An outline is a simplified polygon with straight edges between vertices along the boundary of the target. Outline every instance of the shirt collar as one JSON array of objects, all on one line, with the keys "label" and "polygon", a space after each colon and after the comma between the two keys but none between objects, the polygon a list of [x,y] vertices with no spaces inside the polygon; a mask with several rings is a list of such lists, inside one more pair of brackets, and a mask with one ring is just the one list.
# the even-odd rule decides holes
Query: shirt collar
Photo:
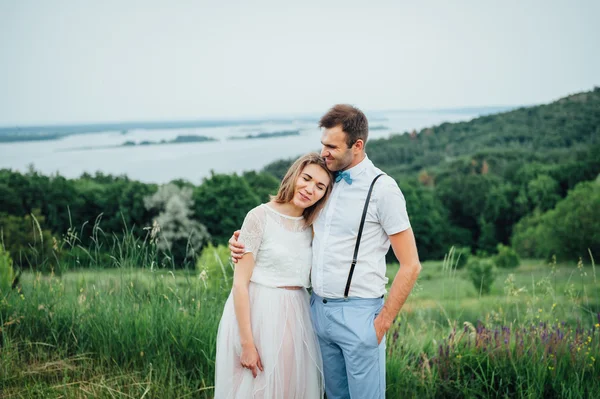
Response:
[{"label": "shirt collar", "polygon": [[350,173],[351,178],[354,178],[358,176],[364,172],[369,166],[373,165],[372,163],[366,154],[365,153],[365,157],[363,160],[353,167],[345,170],[346,172]]}]

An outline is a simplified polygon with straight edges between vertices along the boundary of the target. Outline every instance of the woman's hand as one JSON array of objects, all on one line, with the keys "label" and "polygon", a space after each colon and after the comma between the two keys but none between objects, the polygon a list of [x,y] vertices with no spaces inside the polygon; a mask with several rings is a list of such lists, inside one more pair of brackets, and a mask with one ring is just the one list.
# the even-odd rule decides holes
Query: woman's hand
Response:
[{"label": "woman's hand", "polygon": [[252,371],[253,377],[256,378],[258,374],[258,370],[264,371],[258,352],[254,344],[250,344],[252,345],[242,346],[242,352],[240,358],[241,365],[245,368],[247,368]]}]

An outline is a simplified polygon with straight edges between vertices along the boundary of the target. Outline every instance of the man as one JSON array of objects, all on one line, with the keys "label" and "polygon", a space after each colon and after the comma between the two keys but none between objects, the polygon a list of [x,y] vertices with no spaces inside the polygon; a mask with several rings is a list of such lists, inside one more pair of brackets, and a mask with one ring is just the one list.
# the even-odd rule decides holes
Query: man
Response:
[{"label": "man", "polygon": [[[395,181],[387,175],[382,176],[374,183],[366,214],[355,268],[350,272],[366,200],[373,181],[382,172],[366,157],[365,146],[368,136],[368,122],[366,116],[354,106],[340,104],[333,107],[320,119],[320,126],[323,130],[321,155],[325,158],[328,168],[336,174],[336,181],[330,199],[314,224],[311,311],[314,327],[319,340],[323,359],[326,394],[328,399],[357,398],[385,398],[385,336],[412,289],[421,270],[414,237],[406,210],[405,200]],[[394,279],[387,300],[383,299],[387,282],[385,256],[391,245],[401,266]],[[243,246],[234,236],[229,242],[234,261],[241,256]]]}]

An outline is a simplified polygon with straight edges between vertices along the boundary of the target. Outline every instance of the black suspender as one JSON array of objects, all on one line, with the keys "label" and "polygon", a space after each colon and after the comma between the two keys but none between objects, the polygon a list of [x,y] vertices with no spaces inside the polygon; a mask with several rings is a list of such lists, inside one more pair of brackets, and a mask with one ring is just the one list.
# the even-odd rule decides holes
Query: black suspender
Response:
[{"label": "black suspender", "polygon": [[370,199],[373,189],[375,182],[383,175],[383,173],[376,176],[372,182],[367,195],[363,211],[358,233],[355,248],[350,270],[346,285],[344,294],[344,298],[347,299],[355,266],[357,262],[357,258],[361,239],[363,229]]}]

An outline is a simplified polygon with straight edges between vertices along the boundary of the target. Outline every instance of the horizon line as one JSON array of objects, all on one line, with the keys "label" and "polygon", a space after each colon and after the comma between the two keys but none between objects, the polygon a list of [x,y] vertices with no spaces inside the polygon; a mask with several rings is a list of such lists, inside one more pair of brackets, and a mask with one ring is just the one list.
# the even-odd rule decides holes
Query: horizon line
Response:
[{"label": "horizon line", "polygon": [[[265,122],[281,122],[302,119],[314,118],[318,120],[320,114],[311,112],[306,113],[293,113],[283,114],[244,116],[238,116],[229,118],[223,117],[213,117],[193,119],[191,118],[167,119],[159,119],[108,121],[70,122],[57,122],[28,124],[24,123],[4,124],[0,124],[0,131],[20,129],[26,130],[40,128],[67,128],[101,126],[115,126],[124,125],[134,127],[138,125],[191,124],[225,124],[230,123],[239,124]],[[383,113],[396,112],[454,112],[459,111],[463,112],[489,109],[506,110],[538,105],[540,104],[532,104],[528,105],[495,105],[475,106],[432,108],[423,108],[403,109],[393,108],[378,110],[370,110],[364,111],[367,116],[370,114],[375,115]]]}]

